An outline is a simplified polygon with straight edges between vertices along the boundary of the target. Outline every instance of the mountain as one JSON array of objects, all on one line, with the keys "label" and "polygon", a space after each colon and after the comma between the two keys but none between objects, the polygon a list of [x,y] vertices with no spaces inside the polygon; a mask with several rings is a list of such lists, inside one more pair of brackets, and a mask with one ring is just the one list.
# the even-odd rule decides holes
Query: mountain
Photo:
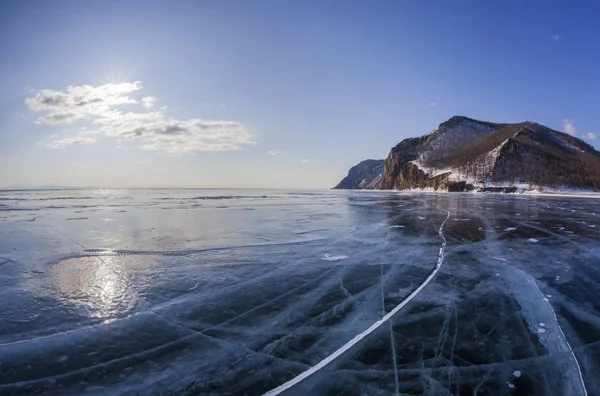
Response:
[{"label": "mountain", "polygon": [[335,188],[398,189],[426,189],[456,191],[471,190],[516,191],[518,186],[532,188],[554,187],[600,190],[600,153],[588,144],[573,136],[556,131],[534,122],[525,122],[513,124],[484,122],[461,116],[456,116],[439,125],[434,131],[420,137],[405,139],[392,148],[384,162],[383,170],[375,160],[364,161],[353,167],[348,174]]},{"label": "mountain", "polygon": [[377,189],[382,176],[384,168],[384,160],[377,160],[369,159],[361,162],[350,169],[347,176],[343,179],[340,182],[334,189]]}]

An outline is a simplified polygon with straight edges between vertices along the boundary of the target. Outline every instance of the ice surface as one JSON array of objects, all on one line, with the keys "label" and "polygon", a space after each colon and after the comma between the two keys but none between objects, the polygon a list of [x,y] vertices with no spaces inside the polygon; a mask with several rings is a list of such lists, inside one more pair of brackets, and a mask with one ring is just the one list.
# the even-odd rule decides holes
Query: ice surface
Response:
[{"label": "ice surface", "polygon": [[309,395],[332,394],[485,394],[600,395],[600,234],[597,199],[568,197],[378,192],[254,190],[42,190],[0,192],[0,395],[264,394]]}]

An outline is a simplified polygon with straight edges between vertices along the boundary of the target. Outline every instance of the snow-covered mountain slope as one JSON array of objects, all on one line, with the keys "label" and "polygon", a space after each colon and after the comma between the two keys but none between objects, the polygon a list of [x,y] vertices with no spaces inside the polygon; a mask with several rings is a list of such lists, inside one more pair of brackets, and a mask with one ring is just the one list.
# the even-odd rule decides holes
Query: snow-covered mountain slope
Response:
[{"label": "snow-covered mountain slope", "polygon": [[384,160],[376,160],[370,159],[361,162],[350,169],[347,176],[334,188],[338,189],[376,189],[382,177],[384,165]]},{"label": "snow-covered mountain slope", "polygon": [[382,175],[375,184],[371,178],[371,183],[336,188],[418,189],[464,190],[483,189],[491,186],[509,188],[517,184],[547,187],[563,187],[600,190],[600,154],[589,145],[573,136],[553,130],[533,122],[526,122],[514,124],[502,124],[479,121],[461,116],[456,116],[439,125],[437,129],[421,137],[405,139],[392,149],[385,161]]}]

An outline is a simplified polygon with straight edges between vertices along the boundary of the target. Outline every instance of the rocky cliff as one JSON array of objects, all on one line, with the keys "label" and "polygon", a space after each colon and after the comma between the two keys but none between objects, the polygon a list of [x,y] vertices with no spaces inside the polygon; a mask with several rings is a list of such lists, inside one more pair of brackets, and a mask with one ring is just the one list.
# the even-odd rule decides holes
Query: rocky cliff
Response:
[{"label": "rocky cliff", "polygon": [[376,160],[370,159],[361,162],[350,169],[347,176],[334,188],[339,189],[377,189],[383,173],[384,164],[384,160]]},{"label": "rocky cliff", "polygon": [[335,188],[410,189],[428,189],[456,191],[478,189],[502,189],[512,191],[515,185],[528,185],[538,187],[560,187],[565,188],[600,189],[600,153],[581,140],[570,135],[550,129],[534,122],[526,122],[513,124],[484,122],[460,116],[456,116],[439,125],[437,129],[421,137],[405,139],[391,150],[384,163],[381,176],[376,175],[378,169],[372,168],[371,172],[361,171],[361,163],[350,170],[349,175]]}]

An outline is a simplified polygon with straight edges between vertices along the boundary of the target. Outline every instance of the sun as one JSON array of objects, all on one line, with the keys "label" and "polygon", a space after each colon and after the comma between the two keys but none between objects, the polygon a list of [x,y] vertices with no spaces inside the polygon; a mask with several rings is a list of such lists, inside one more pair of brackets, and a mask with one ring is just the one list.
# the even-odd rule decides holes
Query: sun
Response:
[{"label": "sun", "polygon": [[118,68],[111,64],[108,67],[108,69],[105,73],[104,71],[102,80],[104,84],[119,84],[127,82],[131,82],[134,74],[135,74],[133,70],[126,72],[122,68]]}]

